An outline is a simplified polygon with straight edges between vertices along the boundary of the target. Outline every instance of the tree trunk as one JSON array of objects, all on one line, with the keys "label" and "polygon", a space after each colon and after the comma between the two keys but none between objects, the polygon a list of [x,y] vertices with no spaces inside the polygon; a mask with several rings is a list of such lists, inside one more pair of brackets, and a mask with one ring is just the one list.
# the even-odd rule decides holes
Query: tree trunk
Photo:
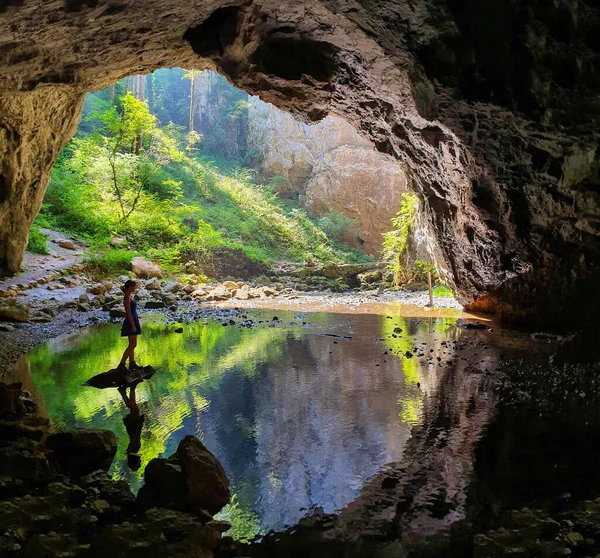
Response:
[{"label": "tree trunk", "polygon": [[139,99],[143,101],[145,101],[145,88],[146,76],[144,75],[140,75],[139,78]]},{"label": "tree trunk", "polygon": [[190,79],[190,99],[189,122],[189,132],[194,132],[194,100],[195,78],[195,73],[192,71]]},{"label": "tree trunk", "polygon": [[146,88],[148,100],[148,106],[151,113],[154,114],[154,97],[153,78],[153,74],[151,73],[146,76]]}]

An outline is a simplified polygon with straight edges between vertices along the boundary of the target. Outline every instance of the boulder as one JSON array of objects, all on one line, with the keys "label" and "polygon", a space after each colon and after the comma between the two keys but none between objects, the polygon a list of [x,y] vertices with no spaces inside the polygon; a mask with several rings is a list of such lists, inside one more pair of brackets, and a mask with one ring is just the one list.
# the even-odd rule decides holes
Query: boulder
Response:
[{"label": "boulder", "polygon": [[106,284],[99,283],[92,286],[87,289],[87,292],[93,295],[101,295],[107,292],[108,289]]},{"label": "boulder", "polygon": [[40,442],[27,438],[21,438],[7,446],[0,448],[0,478],[9,477],[20,480],[28,484],[39,485],[47,485],[54,477],[54,473],[47,458],[44,445]]},{"label": "boulder", "polygon": [[64,240],[59,242],[59,246],[65,249],[74,250],[75,248],[75,244],[73,241],[69,240]]},{"label": "boulder", "polygon": [[153,277],[145,282],[144,287],[149,291],[156,291],[161,289],[160,283],[156,277]]},{"label": "boulder", "polygon": [[144,307],[147,309],[159,309],[164,308],[167,306],[165,302],[161,300],[150,300],[146,302]]},{"label": "boulder", "polygon": [[113,431],[96,429],[76,429],[71,431],[57,433],[48,437],[46,446],[53,451],[53,458],[61,471],[71,476],[79,477],[100,469],[105,471],[109,469],[117,450],[117,439]]},{"label": "boulder", "polygon": [[175,282],[173,283],[169,283],[164,287],[164,291],[167,292],[175,293],[180,291],[184,288],[183,287],[180,283]]},{"label": "boulder", "polygon": [[206,300],[213,301],[219,301],[226,300],[230,298],[230,294],[228,290],[223,286],[219,286],[214,289],[206,296]]},{"label": "boulder", "polygon": [[225,281],[222,285],[224,288],[230,291],[238,288],[238,284],[236,282],[232,281]]},{"label": "boulder", "polygon": [[365,272],[356,275],[361,284],[373,284],[378,282],[382,280],[383,276],[380,270]]},{"label": "boulder", "polygon": [[162,273],[161,269],[159,265],[151,262],[142,257],[134,257],[131,263],[133,272],[137,277],[142,278],[146,278],[161,277]]},{"label": "boulder", "polygon": [[116,246],[121,246],[126,244],[127,242],[125,238],[121,237],[113,237],[111,240],[111,245]]},{"label": "boulder", "polygon": [[237,289],[235,293],[235,298],[239,300],[248,300],[250,297],[250,289],[247,285],[243,285],[243,286]]},{"label": "boulder", "polygon": [[167,459],[157,458],[150,461],[145,471],[145,483],[138,495],[138,502],[142,509],[161,507],[199,514],[206,510],[213,515],[219,512],[230,500],[229,482],[222,466],[215,456],[194,436],[186,436],[180,443],[175,453]]},{"label": "boulder", "polygon": [[29,315],[29,310],[27,306],[22,304],[17,304],[15,299],[5,299],[0,305],[0,321],[27,322]]},{"label": "boulder", "polygon": [[207,296],[208,292],[206,289],[200,288],[192,291],[191,293],[194,298],[203,298]]},{"label": "boulder", "polygon": [[7,384],[0,382],[0,418],[19,416],[25,413],[25,407],[21,399],[22,387],[22,383],[17,383]]}]

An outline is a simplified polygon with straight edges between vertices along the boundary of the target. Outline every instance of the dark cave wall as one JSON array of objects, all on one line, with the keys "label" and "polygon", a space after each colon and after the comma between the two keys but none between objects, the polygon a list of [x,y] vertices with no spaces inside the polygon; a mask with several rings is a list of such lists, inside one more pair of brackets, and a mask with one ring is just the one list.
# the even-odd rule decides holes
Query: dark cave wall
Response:
[{"label": "dark cave wall", "polygon": [[[318,120],[330,112],[341,115],[372,140],[378,149],[404,160],[421,199],[429,229],[437,241],[437,258],[464,302],[501,312],[508,319],[546,326],[570,327],[594,323],[600,302],[594,292],[599,284],[598,111],[600,107],[598,88],[599,10],[576,0],[567,2],[534,0],[491,1],[426,0],[410,3],[397,0],[343,0],[290,2],[260,1],[250,2],[166,1],[76,2],[46,6],[26,0],[0,11],[0,148],[4,153],[0,184],[0,268],[17,271],[27,229],[40,204],[53,160],[71,134],[84,92],[106,86],[124,75],[169,66],[219,69],[236,85],[305,119]],[[23,151],[18,136],[36,145]],[[19,103],[32,107],[19,113]]]}]

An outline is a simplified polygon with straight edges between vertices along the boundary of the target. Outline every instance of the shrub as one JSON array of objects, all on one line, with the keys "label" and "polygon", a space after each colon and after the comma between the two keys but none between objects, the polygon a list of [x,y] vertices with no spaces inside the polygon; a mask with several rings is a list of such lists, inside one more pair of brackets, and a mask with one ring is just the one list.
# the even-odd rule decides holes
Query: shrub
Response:
[{"label": "shrub", "polygon": [[42,233],[39,225],[35,224],[30,228],[27,250],[33,253],[45,255],[49,254],[49,251],[47,245],[48,236]]},{"label": "shrub", "polygon": [[108,273],[126,271],[131,268],[131,261],[137,252],[120,249],[101,249],[93,247],[85,258],[83,262],[97,267],[102,271]]},{"label": "shrub", "polygon": [[357,230],[356,220],[334,210],[330,210],[325,216],[318,220],[318,224],[331,239],[339,242],[343,242],[347,243],[351,237],[356,236]]}]

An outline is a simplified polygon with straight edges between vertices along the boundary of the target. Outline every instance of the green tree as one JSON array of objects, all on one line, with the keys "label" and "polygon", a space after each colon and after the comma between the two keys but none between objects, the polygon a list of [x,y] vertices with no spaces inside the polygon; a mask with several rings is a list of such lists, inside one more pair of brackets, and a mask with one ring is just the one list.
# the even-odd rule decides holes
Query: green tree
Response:
[{"label": "green tree", "polygon": [[408,194],[404,193],[402,199],[399,211],[392,220],[393,229],[389,232],[383,235],[383,259],[389,263],[390,267],[394,274],[394,281],[397,286],[407,282],[408,266],[403,263],[409,243],[410,234],[416,218],[417,198],[414,194]]},{"label": "green tree", "polygon": [[[151,114],[146,102],[135,98],[130,92],[122,98],[120,111],[114,106],[96,117],[102,122],[104,128],[91,136],[90,140],[102,148],[100,154],[106,157],[109,173],[108,182],[118,203],[121,221],[126,221],[136,208],[143,191],[148,188],[152,179],[160,168],[172,160],[180,157],[175,139],[168,136],[158,126],[157,118]],[[101,179],[107,168],[101,165],[93,165]]]}]

